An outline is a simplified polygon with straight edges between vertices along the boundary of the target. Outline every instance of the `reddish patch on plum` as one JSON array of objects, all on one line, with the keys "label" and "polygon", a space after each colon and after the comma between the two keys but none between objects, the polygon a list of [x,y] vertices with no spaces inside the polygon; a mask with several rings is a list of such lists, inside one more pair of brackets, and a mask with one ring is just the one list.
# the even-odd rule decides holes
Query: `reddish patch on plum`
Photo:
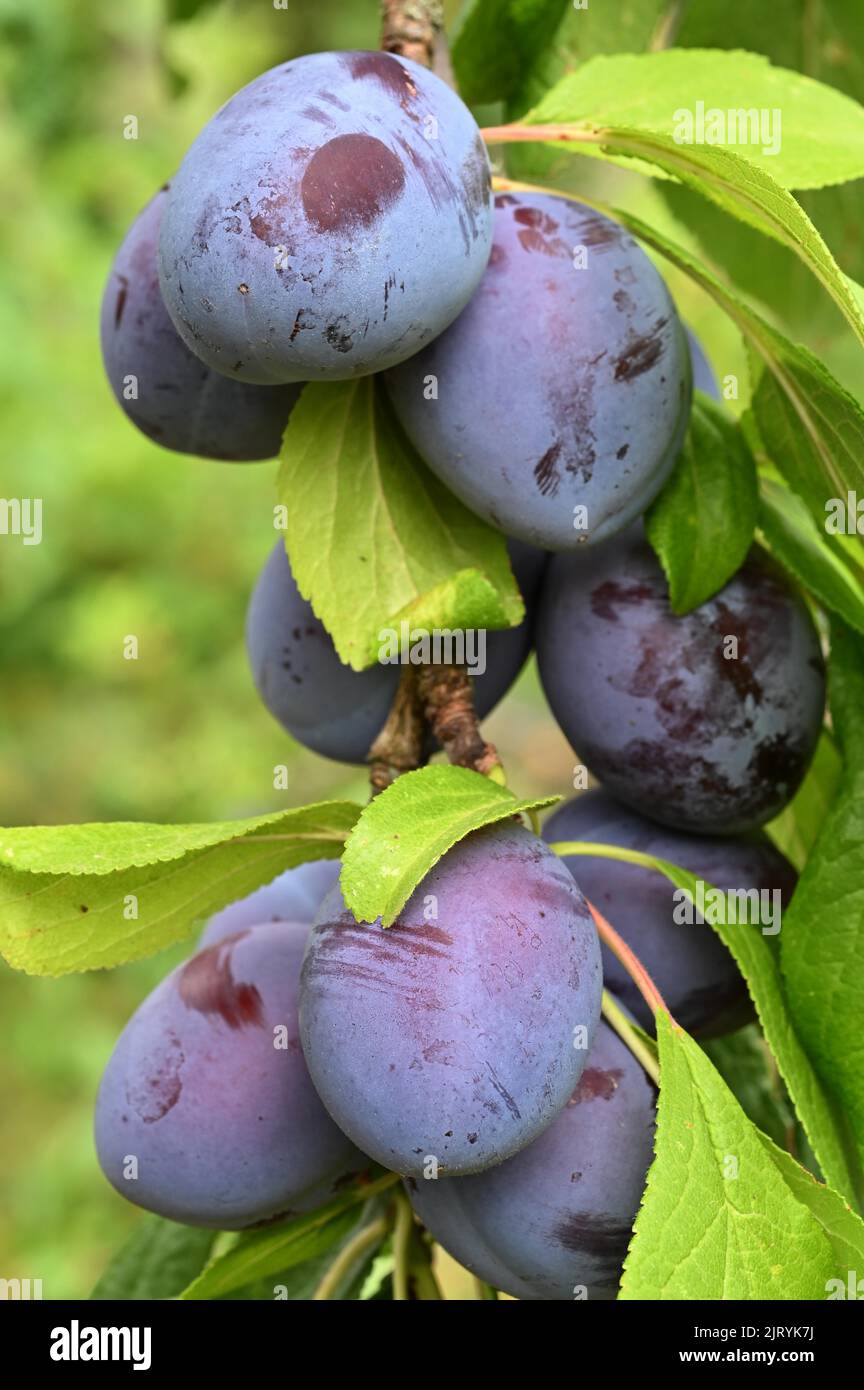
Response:
[{"label": "reddish patch on plum", "polygon": [[643,582],[625,583],[608,579],[591,591],[591,612],[597,617],[608,622],[619,622],[619,608],[651,601],[655,597],[651,585]]},{"label": "reddish patch on plum", "polygon": [[573,1106],[587,1100],[601,1099],[608,1102],[614,1095],[623,1075],[622,1069],[603,1069],[589,1066],[584,1071],[568,1105]]},{"label": "reddish patch on plum", "polygon": [[400,160],[383,142],[374,137],[361,134],[351,134],[336,137],[319,148],[308,163],[300,185],[302,204],[308,221],[320,232],[340,232],[355,227],[370,227],[404,190],[405,172]]},{"label": "reddish patch on plum", "polygon": [[616,244],[621,238],[621,229],[615,224],[609,220],[600,216],[595,215],[583,218],[579,224],[579,234],[585,247],[595,249]]},{"label": "reddish patch on plum", "polygon": [[360,51],[345,55],[343,60],[355,80],[371,79],[377,82],[397,99],[405,111],[417,98],[417,88],[408,70],[394,57],[385,53],[373,51]]},{"label": "reddish patch on plum", "polygon": [[178,985],[180,997],[187,1008],[206,1014],[216,1014],[233,1030],[248,1026],[264,1026],[261,996],[256,986],[248,983],[235,981],[232,971],[233,948],[246,933],[241,932],[201,951],[187,963],[180,973]]},{"label": "reddish patch on plum", "polygon": [[517,234],[518,239],[524,250],[549,256],[569,258],[570,248],[565,240],[554,235],[559,229],[559,223],[539,208],[519,207],[513,214],[514,221],[520,224],[521,229]]},{"label": "reddish patch on plum", "polygon": [[179,1040],[172,1030],[167,1030],[157,1049],[146,1058],[140,1074],[140,1080],[127,1084],[127,1100],[144,1124],[155,1123],[165,1116],[178,1102],[183,1088],[179,1073],[186,1059]]}]

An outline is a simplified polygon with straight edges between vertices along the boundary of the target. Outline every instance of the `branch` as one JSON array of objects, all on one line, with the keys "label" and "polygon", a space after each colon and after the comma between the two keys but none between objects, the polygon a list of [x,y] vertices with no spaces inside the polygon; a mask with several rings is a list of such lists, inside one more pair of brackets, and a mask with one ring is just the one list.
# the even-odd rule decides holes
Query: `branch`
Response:
[{"label": "branch", "polygon": [[382,34],[380,48],[385,51],[408,58],[428,68],[435,66],[436,51],[444,28],[443,5],[440,0],[382,0]]},{"label": "branch", "polygon": [[385,789],[402,773],[418,768],[423,761],[423,749],[425,729],[417,678],[417,668],[407,664],[403,669],[396,695],[386,722],[369,751],[372,796]]},{"label": "branch", "polygon": [[479,731],[470,678],[463,667],[454,665],[430,665],[419,668],[418,687],[426,721],[451,764],[470,768],[485,775],[495,775],[495,769],[501,769],[501,762],[494,745],[485,741]]}]

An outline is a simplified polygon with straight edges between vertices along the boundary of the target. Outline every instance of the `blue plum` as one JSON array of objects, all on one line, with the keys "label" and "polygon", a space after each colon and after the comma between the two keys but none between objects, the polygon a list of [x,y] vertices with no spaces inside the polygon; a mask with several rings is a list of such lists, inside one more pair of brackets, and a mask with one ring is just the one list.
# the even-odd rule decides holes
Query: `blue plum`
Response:
[{"label": "blue plum", "polygon": [[[708,922],[680,923],[673,918],[676,903],[674,886],[662,874],[633,864],[581,855],[564,858],[584,894],[628,943],[656,983],[676,1020],[697,1037],[712,1037],[742,1027],[754,1014],[746,985],[730,952]],[[708,837],[665,829],[631,811],[600,790],[590,790],[559,808],[544,825],[543,837],[547,842],[577,840],[611,844],[656,856],[691,871],[699,879],[722,890],[750,894],[750,902],[764,901],[772,910],[786,907],[797,883],[794,868],[761,832],[743,837]],[[653,1016],[625,969],[605,946],[601,946],[605,986],[621,999],[643,1027],[653,1031]]]},{"label": "blue plum", "polygon": [[699,390],[718,401],[722,400],[721,393],[712,367],[699,340],[688,327],[686,331],[690,352],[694,389]]},{"label": "blue plum", "polygon": [[[282,540],[272,550],[253,592],[247,616],[246,636],[250,665],[258,692],[269,711],[301,744],[328,758],[362,764],[387,718],[400,678],[400,666],[379,664],[359,673],[341,662],[328,633],[296,586]],[[475,705],[481,718],[488,714],[512,685],[530,652],[533,632],[533,610],[548,557],[532,548],[510,543],[512,568],[526,604],[526,617],[518,627],[487,633],[486,670],[474,678]]]},{"label": "blue plum", "polygon": [[498,1289],[525,1300],[571,1300],[576,1296],[597,1300],[614,1299],[653,1153],[656,1092],[638,1063],[606,1022],[601,1022],[587,1064],[567,1105],[534,1143],[499,1165],[477,1175],[433,1180],[409,1179],[407,1185],[413,1207],[434,1238],[462,1265]]},{"label": "blue plum", "polygon": [[[572,200],[556,196],[501,194],[496,200],[492,256],[480,288],[456,322],[424,350],[386,375],[387,388],[403,427],[427,464],[476,513],[506,533],[551,550],[568,550],[604,540],[640,515],[659,492],[674,464],[686,431],[691,399],[690,360],[686,338],[665,284],[646,256],[621,227]],[[573,253],[584,247],[584,265]]]},{"label": "blue plum", "polygon": [[475,121],[457,95],[437,77],[411,60],[373,51],[307,54],[262,74],[222,107],[191,146],[173,183],[160,241],[161,282],[168,310],[187,345],[209,365],[239,379],[260,384],[353,378],[391,366],[417,350],[454,320],[478,285],[490,253],[492,212],[488,158]]},{"label": "blue plum", "polygon": [[601,986],[599,943],[589,910],[570,873],[533,834],[512,823],[474,832],[447,853],[416,888],[392,928],[356,923],[337,888],[324,900],[310,939],[301,979],[300,1022],[302,1045],[316,1089],[339,1126],[366,1152],[387,1167],[405,1175],[421,1176],[431,1161],[450,1174],[477,1172],[505,1158],[533,1140],[565,1104],[581,1074],[599,1017]]},{"label": "blue plum", "polygon": [[682,617],[672,614],[664,572],[638,526],[593,552],[552,558],[538,609],[536,643],[541,679],[554,716],[581,759],[609,792],[655,821],[699,833],[734,833],[754,829],[778,814],[796,792],[811,759],[821,730],[825,695],[824,665],[817,633],[804,602],[769,558],[756,547],[726,586],[710,600]]},{"label": "blue plum", "polygon": [[310,1080],[298,1038],[297,1007],[298,978],[308,932],[306,925],[281,922],[264,924],[222,940],[198,953],[166,978],[139,1008],[119,1039],[101,1081],[96,1108],[95,1131],[99,1162],[112,1185],[131,1201],[161,1215],[186,1224],[227,1230],[240,1229],[321,1204],[341,1183],[370,1166],[327,1115]]},{"label": "blue plum", "polygon": [[284,872],[270,883],[257,889],[245,897],[226,906],[210,918],[200,938],[199,950],[247,928],[270,921],[298,923],[310,928],[322,900],[338,880],[341,867],[341,859],[308,861]]},{"label": "blue plum", "polygon": [[113,393],[127,417],[147,436],[169,450],[222,460],[249,461],[272,458],[279,452],[282,434],[302,385],[261,387],[235,381],[208,368],[187,348],[177,332],[166,309],[159,286],[157,255],[159,231],[168,197],[167,185],[152,199],[135,220],[118,251],[106,285],[101,308],[100,332],[104,365]]}]

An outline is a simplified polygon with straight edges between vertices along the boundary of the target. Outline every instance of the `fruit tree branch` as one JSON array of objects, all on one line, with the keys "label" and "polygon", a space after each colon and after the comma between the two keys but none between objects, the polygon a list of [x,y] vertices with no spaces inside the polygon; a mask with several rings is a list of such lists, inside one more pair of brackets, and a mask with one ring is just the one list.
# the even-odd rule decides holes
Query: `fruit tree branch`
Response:
[{"label": "fruit tree branch", "polygon": [[443,30],[444,17],[442,0],[382,0],[382,27],[381,50],[411,59],[425,67],[432,68],[435,64],[436,48]]}]

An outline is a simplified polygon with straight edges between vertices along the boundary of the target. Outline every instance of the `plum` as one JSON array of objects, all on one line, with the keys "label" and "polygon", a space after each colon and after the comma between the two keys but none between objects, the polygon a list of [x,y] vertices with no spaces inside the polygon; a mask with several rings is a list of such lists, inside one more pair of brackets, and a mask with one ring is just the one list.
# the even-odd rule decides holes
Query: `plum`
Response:
[{"label": "plum", "polygon": [[338,1125],[370,1156],[403,1175],[421,1176],[431,1162],[450,1174],[478,1172],[524,1147],[548,1125],[570,1096],[582,1070],[599,1017],[601,986],[599,943],[589,910],[571,875],[533,834],[513,823],[475,831],[449,851],[415,889],[393,926],[357,924],[336,887],[324,900],[310,938],[301,978],[300,1023],[302,1044],[314,1085]]},{"label": "plum", "polygon": [[187,347],[178,334],[165,307],[159,284],[157,254],[159,231],[168,197],[167,184],[137,216],[119,249],[108,278],[102,302],[100,327],[103,361],[111,388],[124,413],[144,434],[167,449],[219,460],[250,461],[273,458],[279,452],[282,434],[303,385],[253,386],[227,378],[203,364]]},{"label": "plum", "polygon": [[712,367],[697,336],[688,327],[686,331],[690,352],[694,389],[699,390],[718,401],[723,399]]},{"label": "plum", "polygon": [[504,193],[495,199],[494,243],[488,269],[470,304],[446,333],[386,376],[387,388],[403,427],[427,464],[478,515],[508,534],[550,550],[568,550],[599,542],[624,527],[647,508],[669,475],[684,439],[691,402],[690,359],[686,337],[664,282],[642,251],[620,226],[566,197]]},{"label": "plum", "polygon": [[205,948],[168,976],[142,1004],[120,1037],[103,1075],[96,1104],[95,1132],[98,1157],[106,1177],[123,1196],[153,1212],[182,1223],[225,1230],[240,1229],[318,1206],[354,1174],[370,1166],[330,1119],[312,1085],[298,1039],[297,1008],[298,978],[308,932],[306,925],[278,922],[261,924]]},{"label": "plum", "polygon": [[490,167],[477,125],[457,95],[437,76],[410,60],[378,51],[306,54],[262,74],[227,101],[192,144],[173,183],[160,238],[161,283],[168,310],[187,345],[207,364],[237,379],[260,384],[347,379],[375,372],[403,360],[444,329],[464,307],[483,275],[491,247]]},{"label": "plum", "polygon": [[[341,662],[328,633],[296,586],[284,545],[280,539],[272,551],[256,585],[249,606],[246,630],[247,648],[255,685],[267,709],[300,743],[323,756],[350,763],[363,763],[371,746],[386,720],[400,679],[400,666],[379,664],[359,672]],[[516,627],[487,633],[486,670],[474,678],[475,704],[481,719],[497,704],[515,680],[530,652],[533,633],[533,610],[548,557],[541,551],[512,542],[509,550],[514,573],[526,604],[526,618]]]},{"label": "plum", "polygon": [[[739,1028],[752,1019],[753,1011],[746,985],[734,959],[710,924],[675,922],[675,887],[659,872],[628,863],[580,854],[564,858],[583,892],[626,941],[654,979],[675,1019],[696,1037],[712,1037]],[[605,843],[654,855],[690,871],[699,879],[724,891],[778,893],[781,908],[788,904],[796,883],[795,869],[761,832],[744,837],[708,837],[665,829],[631,811],[600,790],[590,790],[559,808],[544,825],[543,837],[547,842],[577,840]],[[618,996],[644,1028],[653,1030],[653,1016],[627,972],[605,945],[601,945],[605,986]],[[776,907],[773,897],[764,901]]]},{"label": "plum", "polygon": [[586,1066],[565,1108],[533,1143],[497,1166],[473,1176],[406,1181],[412,1205],[432,1235],[459,1263],[498,1289],[525,1300],[614,1299],[652,1156],[656,1092],[638,1063],[606,1022],[601,1022]]},{"label": "plum", "polygon": [[241,899],[230,904],[213,915],[206,925],[199,942],[199,950],[246,928],[269,921],[291,922],[305,925],[308,931],[323,898],[338,880],[341,867],[339,858],[306,862],[284,872],[274,880]]},{"label": "plum", "polygon": [[552,558],[538,608],[536,643],[541,680],[555,718],[582,760],[608,791],[638,811],[666,825],[699,833],[731,833],[752,830],[779,813],[793,796],[810,763],[822,724],[825,695],[824,665],[818,635],[805,604],[773,562],[755,546],[735,576],[711,599],[682,617],[671,612],[666,578],[639,526],[594,551]]}]

